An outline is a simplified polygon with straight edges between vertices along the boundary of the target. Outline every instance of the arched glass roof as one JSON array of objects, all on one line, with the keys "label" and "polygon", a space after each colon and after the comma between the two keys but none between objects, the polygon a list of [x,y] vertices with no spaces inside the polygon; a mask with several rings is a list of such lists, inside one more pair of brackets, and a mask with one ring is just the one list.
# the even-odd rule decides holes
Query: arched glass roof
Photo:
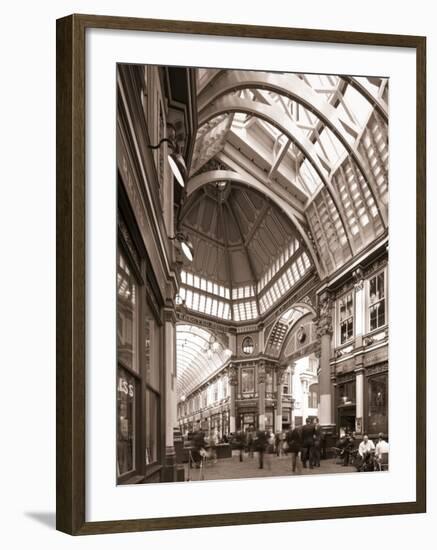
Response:
[{"label": "arched glass roof", "polygon": [[201,327],[189,324],[178,324],[176,328],[176,354],[177,376],[177,390],[178,398],[186,396],[202,381],[206,379],[217,371],[222,368],[229,358],[229,353],[222,343],[212,333]]},{"label": "arched glass roof", "polygon": [[388,80],[384,78],[276,73],[236,70],[198,69],[198,111],[199,127],[191,164],[188,194],[217,177],[217,168],[223,181],[227,175],[238,174],[239,180],[267,195],[287,212],[321,278],[341,267],[371,242],[386,232],[388,225]]}]

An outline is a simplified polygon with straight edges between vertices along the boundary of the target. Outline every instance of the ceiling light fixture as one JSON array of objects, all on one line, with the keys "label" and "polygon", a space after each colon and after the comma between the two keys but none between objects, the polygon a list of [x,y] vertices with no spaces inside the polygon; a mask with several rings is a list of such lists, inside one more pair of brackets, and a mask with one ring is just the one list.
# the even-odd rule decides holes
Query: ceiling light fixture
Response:
[{"label": "ceiling light fixture", "polygon": [[175,129],[171,125],[167,125],[167,133],[173,137],[166,137],[161,139],[157,145],[149,145],[148,147],[154,150],[159,148],[164,143],[169,143],[169,148],[173,151],[168,153],[167,158],[171,171],[181,187],[185,187],[185,182],[187,178],[187,169],[185,161],[179,149],[179,146],[175,138]]},{"label": "ceiling light fixture", "polygon": [[194,247],[187,235],[179,231],[174,237],[168,237],[172,240],[177,240],[180,244],[181,249],[184,255],[188,261],[192,262],[194,258]]}]

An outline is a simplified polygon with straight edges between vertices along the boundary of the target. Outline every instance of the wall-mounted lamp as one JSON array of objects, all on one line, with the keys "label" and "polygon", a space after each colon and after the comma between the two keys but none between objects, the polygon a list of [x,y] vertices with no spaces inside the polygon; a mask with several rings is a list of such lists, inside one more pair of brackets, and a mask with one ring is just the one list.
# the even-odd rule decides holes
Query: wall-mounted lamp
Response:
[{"label": "wall-mounted lamp", "polygon": [[[163,143],[167,142],[169,146],[172,151],[168,154],[167,159],[171,170],[178,183],[183,187],[185,186],[185,182],[187,178],[187,169],[184,158],[180,153],[178,144],[174,138],[166,138],[161,139],[157,145],[149,145],[148,147],[151,149],[158,149]],[[174,128],[168,125],[168,128],[170,128],[170,132],[173,136],[175,133]]]},{"label": "wall-mounted lamp", "polygon": [[181,249],[185,257],[191,262],[193,261],[194,257],[194,247],[192,243],[189,239],[188,236],[180,232],[178,232],[174,237],[170,237],[170,240],[176,240],[180,243]]}]

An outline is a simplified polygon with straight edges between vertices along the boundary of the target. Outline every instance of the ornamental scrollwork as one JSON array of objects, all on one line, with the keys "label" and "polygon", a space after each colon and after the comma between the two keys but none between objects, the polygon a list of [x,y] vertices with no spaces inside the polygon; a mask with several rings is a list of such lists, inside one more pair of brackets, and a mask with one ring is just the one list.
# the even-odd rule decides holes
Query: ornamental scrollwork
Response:
[{"label": "ornamental scrollwork", "polygon": [[333,331],[332,320],[332,300],[330,296],[325,292],[320,296],[319,300],[318,315],[316,323],[317,329],[317,335],[319,338],[327,334],[331,335]]},{"label": "ornamental scrollwork", "polygon": [[238,384],[238,368],[235,366],[230,366],[228,370],[228,374],[229,384],[232,386],[237,386]]},{"label": "ornamental scrollwork", "polygon": [[258,367],[258,382],[261,383],[265,383],[266,381],[266,369],[264,363],[260,363]]}]

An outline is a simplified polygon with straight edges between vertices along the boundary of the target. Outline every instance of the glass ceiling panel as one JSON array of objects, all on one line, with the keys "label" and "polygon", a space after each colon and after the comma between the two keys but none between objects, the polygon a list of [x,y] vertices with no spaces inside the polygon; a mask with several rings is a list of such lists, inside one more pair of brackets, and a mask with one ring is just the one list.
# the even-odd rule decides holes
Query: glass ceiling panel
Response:
[{"label": "glass ceiling panel", "polygon": [[186,395],[196,386],[222,367],[227,361],[229,357],[229,353],[217,339],[208,331],[195,325],[184,324],[176,326],[176,355],[177,377],[177,386],[178,396]]}]

